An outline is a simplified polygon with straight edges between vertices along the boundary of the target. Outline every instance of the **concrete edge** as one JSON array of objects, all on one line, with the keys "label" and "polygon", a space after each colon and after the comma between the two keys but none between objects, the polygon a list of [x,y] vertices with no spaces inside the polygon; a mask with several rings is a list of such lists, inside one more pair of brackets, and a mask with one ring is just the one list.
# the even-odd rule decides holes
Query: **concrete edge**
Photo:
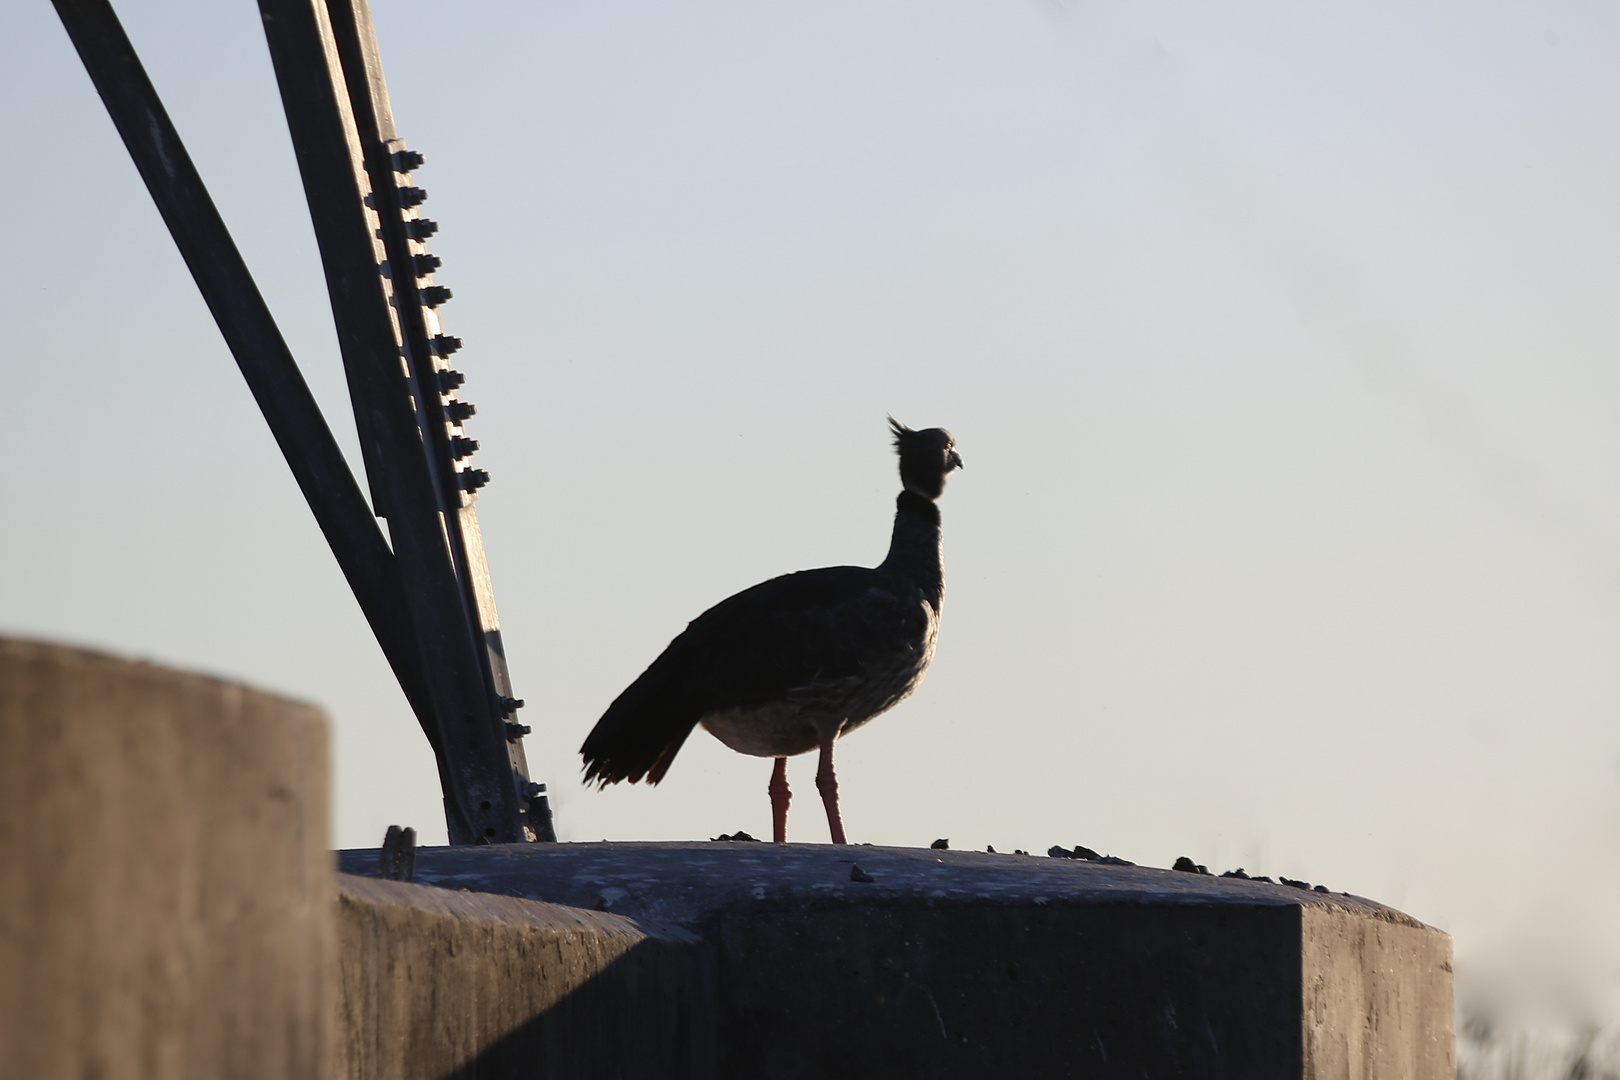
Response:
[{"label": "concrete edge", "polygon": [[473,923],[494,923],[568,933],[600,934],[604,939],[627,938],[624,949],[649,939],[698,941],[697,936],[670,926],[646,926],[627,915],[599,912],[491,892],[474,892],[469,889],[452,889],[339,873],[337,877],[337,898],[379,907],[398,907]]},{"label": "concrete edge", "polygon": [[274,689],[256,685],[231,676],[175,666],[149,656],[129,656],[107,649],[66,642],[37,640],[0,634],[0,653],[29,660],[46,660],[65,665],[114,665],[132,677],[149,675],[169,683],[207,684],[236,691],[273,698],[280,703],[303,707],[319,714],[324,719],[327,713],[321,706],[309,700]]},{"label": "concrete edge", "polygon": [[[486,848],[419,847],[416,866],[417,880],[450,889],[463,888],[630,916],[649,934],[663,937],[665,927],[695,927],[724,908],[773,900],[873,902],[927,896],[942,904],[988,900],[1006,903],[1189,905],[1221,904],[1348,912],[1385,923],[1434,930],[1416,918],[1374,900],[1345,892],[1308,890],[1276,882],[1192,874],[1159,867],[1111,864],[1036,856],[867,845],[854,846],[741,844],[694,841],[648,842],[607,841],[534,845],[492,845]],[[364,874],[376,863],[375,849],[338,851],[341,867]],[[849,864],[858,862],[875,882],[851,883]]]},{"label": "concrete edge", "polygon": [[425,885],[370,878],[339,872],[336,876],[338,898],[371,905],[405,908],[464,921],[488,922],[546,930],[597,933],[607,938],[628,936],[631,945],[650,937],[634,919],[624,916],[491,893],[451,890]]}]

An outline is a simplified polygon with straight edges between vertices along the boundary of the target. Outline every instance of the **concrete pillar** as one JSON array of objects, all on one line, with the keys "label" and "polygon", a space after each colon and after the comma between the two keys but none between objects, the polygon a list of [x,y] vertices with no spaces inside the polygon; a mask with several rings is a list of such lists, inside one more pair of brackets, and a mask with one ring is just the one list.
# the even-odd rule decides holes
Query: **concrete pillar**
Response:
[{"label": "concrete pillar", "polygon": [[332,1027],[333,867],[328,845],[328,752],[326,723],[318,709],[228,682],[61,646],[0,638],[0,1073],[21,1078],[308,1080],[328,1076]]}]

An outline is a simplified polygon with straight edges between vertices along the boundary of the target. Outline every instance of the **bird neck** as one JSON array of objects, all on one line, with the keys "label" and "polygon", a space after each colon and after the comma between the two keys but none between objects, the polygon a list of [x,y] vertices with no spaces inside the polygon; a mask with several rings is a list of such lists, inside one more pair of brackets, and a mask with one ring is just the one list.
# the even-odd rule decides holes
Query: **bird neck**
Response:
[{"label": "bird neck", "polygon": [[942,544],[941,521],[938,508],[931,500],[909,491],[902,491],[897,499],[897,506],[890,548],[887,556],[879,568],[904,574],[915,582],[930,605],[937,611],[943,598]]}]

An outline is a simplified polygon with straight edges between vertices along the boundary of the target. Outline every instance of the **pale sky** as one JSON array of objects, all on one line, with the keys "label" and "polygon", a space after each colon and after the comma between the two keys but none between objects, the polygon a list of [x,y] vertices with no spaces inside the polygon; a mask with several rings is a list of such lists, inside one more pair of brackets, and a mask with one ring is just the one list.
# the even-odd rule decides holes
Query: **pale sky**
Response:
[{"label": "pale sky", "polygon": [[[660,788],[582,789],[576,748],[608,703],[693,616],[737,589],[792,569],[881,559],[898,484],[883,417],[952,428],[967,465],[943,496],[948,592],[934,669],[914,698],[838,745],[845,818],[852,841],[1032,849],[1079,843],[1160,867],[1185,854],[1212,867],[1302,878],[1386,901],[1453,933],[1465,964],[1542,922],[1597,927],[1620,880],[1620,363],[1620,8],[1601,3],[1131,3],[435,4],[374,1],[400,132],[421,151],[448,307],[490,484],[478,504],[535,778],[550,783],[563,839],[693,839],[768,828],[768,766],[696,733]],[[432,757],[237,371],[49,4],[30,0],[0,16],[0,204],[7,422],[0,426],[0,632],[68,641],[220,674],[324,705],[333,721],[336,844],[371,847],[391,822],[444,841]],[[306,210],[254,4],[126,0],[116,6],[334,427],[352,448],[352,424]],[[790,838],[825,842],[810,758],[800,758]],[[1582,929],[1581,948],[1620,972],[1620,934]]]}]

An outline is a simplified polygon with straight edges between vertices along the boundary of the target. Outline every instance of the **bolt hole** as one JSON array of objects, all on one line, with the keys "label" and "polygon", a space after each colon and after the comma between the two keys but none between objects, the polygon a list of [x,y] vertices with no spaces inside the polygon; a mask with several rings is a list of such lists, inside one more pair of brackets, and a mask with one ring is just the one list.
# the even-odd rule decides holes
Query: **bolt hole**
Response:
[{"label": "bolt hole", "polygon": [[487,811],[491,809],[492,805],[490,801],[486,800],[480,803],[481,810]]},{"label": "bolt hole", "polygon": [[491,827],[485,829],[485,835],[488,837],[493,837],[496,833],[495,828]]}]

